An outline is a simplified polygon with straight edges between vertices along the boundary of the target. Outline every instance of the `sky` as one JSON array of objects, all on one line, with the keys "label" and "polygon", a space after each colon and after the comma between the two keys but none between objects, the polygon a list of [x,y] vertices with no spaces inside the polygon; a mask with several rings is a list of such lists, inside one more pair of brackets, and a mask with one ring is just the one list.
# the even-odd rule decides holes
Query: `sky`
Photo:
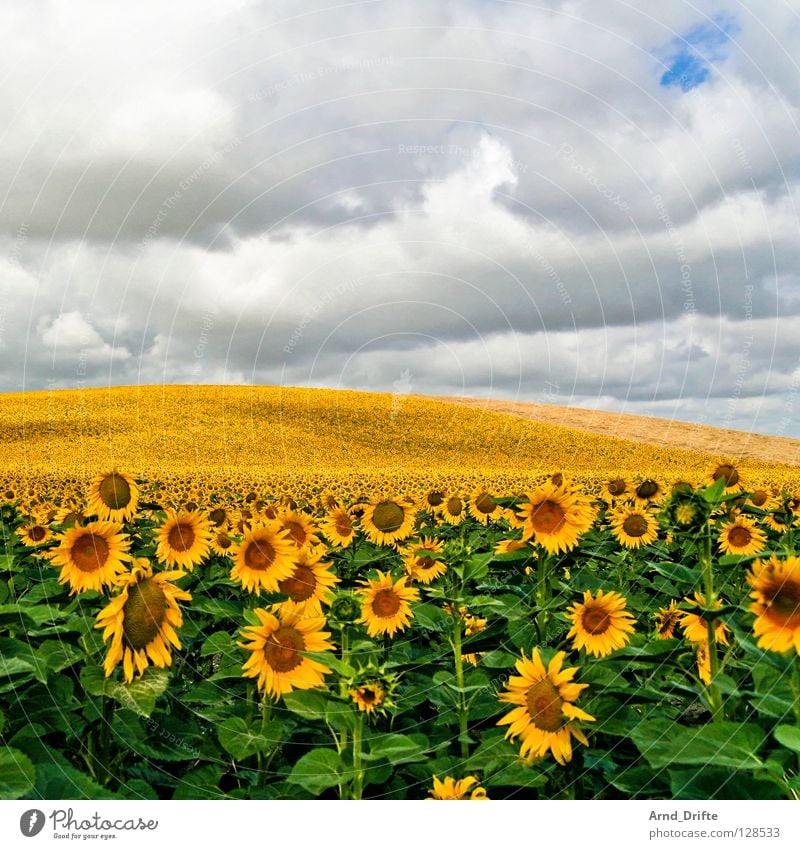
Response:
[{"label": "sky", "polygon": [[0,67],[0,391],[162,383],[263,384],[502,398],[622,411],[787,436],[800,436],[800,143],[800,8],[791,0],[758,3],[477,0],[412,0],[129,3],[33,1],[0,6],[4,43]]}]

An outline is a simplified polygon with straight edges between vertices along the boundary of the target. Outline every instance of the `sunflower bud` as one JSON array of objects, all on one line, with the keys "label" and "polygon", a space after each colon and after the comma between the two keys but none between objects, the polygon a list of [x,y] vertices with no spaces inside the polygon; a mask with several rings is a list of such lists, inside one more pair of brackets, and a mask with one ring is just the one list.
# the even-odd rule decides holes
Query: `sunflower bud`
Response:
[{"label": "sunflower bud", "polygon": [[346,592],[340,592],[335,596],[330,605],[328,613],[328,623],[332,626],[340,629],[347,625],[355,623],[361,616],[361,604],[359,599],[354,593]]}]

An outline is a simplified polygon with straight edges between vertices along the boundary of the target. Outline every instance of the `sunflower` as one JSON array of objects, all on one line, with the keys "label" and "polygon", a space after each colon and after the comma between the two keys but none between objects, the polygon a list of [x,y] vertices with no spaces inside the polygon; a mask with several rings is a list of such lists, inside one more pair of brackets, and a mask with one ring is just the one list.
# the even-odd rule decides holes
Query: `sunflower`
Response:
[{"label": "sunflower", "polygon": [[212,534],[211,549],[216,555],[227,557],[231,556],[234,543],[228,533],[224,531],[218,531]]},{"label": "sunflower", "polygon": [[475,519],[484,525],[488,525],[491,520],[501,515],[501,509],[492,494],[483,488],[478,488],[471,495],[468,506],[469,512]]},{"label": "sunflower", "polygon": [[617,476],[607,481],[604,486],[603,490],[604,494],[608,499],[613,500],[624,497],[629,491],[629,485],[623,477]]},{"label": "sunflower", "polygon": [[674,631],[678,624],[681,613],[677,608],[677,602],[672,599],[667,607],[661,607],[655,616],[656,631],[660,639],[668,639],[673,637]]},{"label": "sunflower", "polygon": [[[525,540],[507,539],[501,540],[495,545],[494,553],[499,555],[504,554],[508,554],[528,548],[531,549],[531,545],[529,541]],[[533,554],[532,549],[530,554]]]},{"label": "sunflower", "polygon": [[419,592],[416,588],[406,587],[406,576],[393,583],[391,574],[378,571],[376,580],[362,582],[366,588],[359,591],[362,605],[362,614],[357,623],[366,625],[369,636],[373,637],[386,634],[393,636],[396,631],[405,629],[413,616],[409,602],[419,601]]},{"label": "sunflower", "polygon": [[288,538],[298,550],[302,551],[307,548],[316,545],[320,542],[314,522],[307,514],[297,510],[289,510],[280,513],[278,519],[281,528],[288,533]]},{"label": "sunflower", "polygon": [[528,503],[521,506],[519,516],[524,519],[524,535],[526,539],[532,539],[551,553],[567,551],[576,545],[581,535],[591,527],[594,517],[594,510],[586,497],[566,488],[546,484],[540,490],[528,496]]},{"label": "sunflower", "polygon": [[468,800],[489,800],[485,789],[479,785],[478,779],[474,776],[470,776],[457,780],[449,776],[440,781],[437,776],[433,776],[433,788],[429,790],[428,800],[465,800],[469,792]]},{"label": "sunflower", "polygon": [[349,691],[349,694],[360,711],[364,711],[369,715],[379,709],[385,698],[385,692],[379,681],[373,681],[361,685]]},{"label": "sunflower", "polygon": [[698,676],[705,685],[710,685],[712,681],[711,662],[708,641],[700,641],[695,644],[696,652],[696,659]]},{"label": "sunflower", "polygon": [[732,493],[744,490],[744,484],[740,470],[736,466],[734,462],[729,460],[714,462],[708,469],[706,477],[706,483],[710,485],[714,484],[720,479],[724,479],[725,482],[724,493]]},{"label": "sunflower", "polygon": [[370,541],[379,545],[389,545],[406,538],[412,533],[416,516],[416,508],[410,503],[404,499],[384,499],[370,503],[365,508],[361,520],[361,527]]},{"label": "sunflower", "polygon": [[322,561],[325,552],[324,547],[312,550],[304,549],[295,556],[294,570],[291,575],[278,583],[278,591],[289,597],[287,605],[299,607],[306,616],[321,616],[321,603],[329,604],[333,598],[332,588],[341,580],[331,571],[330,564]]},{"label": "sunflower", "polygon": [[230,527],[230,523],[233,515],[233,511],[223,505],[215,504],[207,509],[207,519],[212,528],[218,532],[224,532]]},{"label": "sunflower", "polygon": [[780,652],[794,650],[800,655],[800,558],[793,556],[781,560],[773,556],[768,561],[757,560],[747,580],[753,590],[751,596],[754,600],[749,610],[757,616],[754,622],[754,633],[758,640],[759,648]]},{"label": "sunflower", "polygon": [[320,524],[320,529],[325,536],[333,546],[345,548],[351,545],[356,537],[355,523],[347,508],[337,506],[330,510]]},{"label": "sunflower", "polygon": [[[683,612],[680,617],[680,625],[683,629],[686,639],[693,643],[707,642],[709,637],[708,632],[708,621],[699,615],[689,612]],[[723,645],[728,645],[727,627],[720,619],[716,619],[714,625],[716,642]],[[695,591],[694,598],[685,598],[684,601],[688,604],[695,607],[707,607],[706,600],[701,593]],[[723,603],[721,599],[717,599],[714,604],[714,608],[721,608]]]},{"label": "sunflower", "polygon": [[[488,621],[486,618],[479,618],[469,614],[466,608],[461,608],[464,625],[464,633],[466,637],[472,636],[481,632],[485,629]],[[463,659],[472,665],[477,666],[484,653],[479,653],[471,652],[462,655]]]},{"label": "sunflower", "polygon": [[429,584],[437,578],[445,574],[447,567],[446,563],[439,559],[435,559],[431,554],[441,554],[444,549],[443,543],[433,539],[427,539],[421,542],[411,544],[402,550],[406,571],[411,579],[416,580],[424,584]]},{"label": "sunflower", "polygon": [[156,554],[158,561],[173,567],[177,567],[192,571],[194,567],[208,558],[211,546],[212,536],[208,522],[200,512],[196,511],[189,512],[185,511],[177,512],[168,509],[166,520],[162,526],[156,530],[157,549]]},{"label": "sunflower", "polygon": [[182,614],[177,602],[191,600],[190,594],[170,582],[186,574],[178,570],[154,574],[148,559],[138,557],[131,571],[118,579],[118,584],[122,589],[97,616],[96,628],[103,628],[103,641],[112,638],[104,664],[106,678],[110,676],[116,666],[122,661],[125,683],[131,683],[135,674],[140,677],[150,663],[161,669],[172,664],[170,644],[177,649],[182,648],[175,631],[183,624]]},{"label": "sunflower", "polygon": [[50,555],[51,565],[62,567],[59,579],[60,583],[69,583],[71,588],[70,594],[92,590],[101,591],[103,586],[114,584],[120,572],[124,571],[126,562],[130,561],[128,536],[121,532],[121,526],[112,522],[97,521],[83,527],[75,526],[67,530],[60,538],[60,544]]},{"label": "sunflower", "polygon": [[595,721],[593,717],[576,707],[574,702],[588,685],[572,682],[577,668],[562,669],[566,652],[556,653],[546,668],[543,663],[538,649],[534,649],[530,660],[523,653],[515,665],[520,675],[509,677],[506,691],[499,695],[500,700],[517,706],[498,721],[497,725],[510,725],[505,736],[510,739],[521,738],[520,755],[530,761],[551,752],[558,763],[563,765],[572,759],[572,736],[586,746],[589,742],[574,720]]},{"label": "sunflower", "polygon": [[259,592],[263,589],[268,592],[278,592],[278,585],[281,580],[291,577],[294,571],[297,549],[288,538],[288,534],[275,522],[262,524],[244,528],[242,541],[231,548],[231,554],[235,561],[231,573],[231,579],[242,584],[244,589],[253,592]]},{"label": "sunflower", "polygon": [[67,504],[57,510],[54,523],[63,527],[70,527],[77,524],[83,523],[86,519],[84,508],[71,504]]},{"label": "sunflower", "polygon": [[324,617],[306,617],[296,610],[280,609],[276,611],[277,615],[262,608],[253,610],[261,625],[244,627],[242,637],[249,641],[238,644],[251,653],[243,666],[243,677],[256,677],[258,689],[276,699],[296,689],[305,690],[324,686],[324,675],[331,672],[330,668],[319,662],[303,656],[303,652],[325,652],[334,650],[335,646],[328,639],[331,633],[321,630],[326,626]]},{"label": "sunflower", "polygon": [[766,534],[756,526],[755,520],[739,515],[735,520],[724,525],[718,537],[720,548],[725,554],[751,555],[760,553],[766,548],[767,542]]},{"label": "sunflower", "polygon": [[665,496],[665,489],[663,485],[654,479],[648,478],[639,482],[636,486],[633,493],[636,500],[640,502],[649,503],[658,503],[662,501]]},{"label": "sunflower", "polygon": [[32,521],[16,529],[15,533],[19,536],[23,544],[27,547],[35,547],[48,542],[53,539],[53,535],[47,525],[34,521]]},{"label": "sunflower", "polygon": [[649,508],[626,505],[613,512],[610,516],[612,532],[617,541],[626,547],[631,549],[650,544],[658,538],[658,524],[655,511]]},{"label": "sunflower", "polygon": [[614,650],[626,646],[634,629],[634,618],[626,609],[627,601],[620,593],[598,590],[596,599],[588,589],[584,594],[584,601],[570,606],[568,617],[573,624],[566,638],[573,638],[573,648],[578,649],[585,649],[587,653],[596,656],[607,656]]},{"label": "sunflower", "polygon": [[445,499],[445,494],[442,490],[432,489],[427,491],[421,500],[421,507],[433,513],[438,513],[442,511]]},{"label": "sunflower", "polygon": [[447,497],[443,503],[441,514],[442,518],[449,524],[456,525],[460,523],[466,518],[467,512],[467,505],[462,497],[456,493]]},{"label": "sunflower", "polygon": [[139,497],[139,489],[133,478],[126,474],[115,470],[97,475],[91,482],[88,495],[88,512],[97,516],[100,520],[121,523],[133,517],[137,509]]},{"label": "sunflower", "polygon": [[764,489],[755,489],[749,496],[747,500],[754,506],[760,509],[767,511],[776,509],[780,506],[777,498],[771,493]]}]

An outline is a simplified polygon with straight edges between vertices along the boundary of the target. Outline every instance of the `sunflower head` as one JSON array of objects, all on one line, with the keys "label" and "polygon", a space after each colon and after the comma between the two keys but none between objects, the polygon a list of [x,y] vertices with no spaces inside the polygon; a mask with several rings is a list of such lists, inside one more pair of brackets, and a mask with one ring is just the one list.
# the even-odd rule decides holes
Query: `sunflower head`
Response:
[{"label": "sunflower head", "polygon": [[259,621],[258,625],[246,627],[242,632],[243,642],[238,644],[250,653],[243,667],[243,676],[257,678],[258,689],[275,699],[296,689],[303,690],[324,686],[324,676],[332,671],[325,664],[305,656],[306,652],[328,652],[336,648],[328,640],[330,633],[323,631],[326,622],[323,617],[306,616],[294,610],[281,606],[271,611],[257,607],[253,612]]},{"label": "sunflower head", "polygon": [[139,499],[139,489],[134,479],[128,475],[115,469],[98,475],[91,481],[88,497],[88,509],[102,521],[124,522],[132,518],[136,511]]},{"label": "sunflower head", "polygon": [[407,577],[403,577],[395,582],[389,572],[383,573],[378,570],[376,579],[363,582],[365,588],[359,592],[362,604],[362,615],[358,622],[366,625],[370,637],[385,635],[393,636],[397,630],[404,630],[408,627],[413,616],[409,602],[419,601],[419,590],[406,586]]},{"label": "sunflower head", "polygon": [[739,514],[731,521],[727,523],[721,528],[718,538],[720,549],[726,554],[750,555],[760,553],[766,548],[767,542],[766,534],[757,526],[755,521]]},{"label": "sunflower head", "polygon": [[695,533],[705,527],[709,519],[711,511],[711,506],[701,493],[693,490],[673,490],[661,513],[662,519],[667,527],[674,533]]},{"label": "sunflower head", "polygon": [[118,584],[120,591],[98,615],[96,627],[103,629],[103,641],[111,639],[105,662],[105,675],[110,676],[116,666],[122,662],[126,683],[131,683],[135,674],[140,677],[150,664],[163,669],[172,663],[171,648],[182,648],[176,633],[183,621],[177,601],[191,599],[191,595],[171,582],[182,577],[186,573],[179,571],[154,573],[150,562],[145,558],[136,558],[131,571],[120,577]]},{"label": "sunflower head", "polygon": [[576,603],[569,608],[569,618],[573,624],[566,637],[573,638],[573,648],[578,649],[585,649],[587,653],[596,656],[607,656],[615,650],[626,646],[634,629],[634,618],[628,611],[626,599],[618,593],[599,590],[595,597],[587,589],[582,603]]},{"label": "sunflower head", "polygon": [[411,535],[413,530],[416,516],[416,509],[408,500],[401,498],[384,498],[368,504],[361,518],[361,527],[369,540],[379,545],[390,545]]},{"label": "sunflower head", "polygon": [[681,612],[677,610],[677,602],[673,599],[667,607],[661,607],[655,616],[655,625],[658,636],[662,639],[668,639],[672,637],[678,624]]},{"label": "sunflower head", "polygon": [[537,648],[529,659],[524,654],[515,666],[520,675],[509,677],[506,691],[500,694],[500,701],[511,703],[515,707],[496,724],[509,726],[505,736],[512,739],[521,738],[521,756],[529,760],[546,756],[550,751],[558,763],[565,764],[572,759],[572,737],[587,746],[588,741],[576,722],[580,720],[589,722],[595,719],[573,704],[588,685],[572,682],[578,668],[562,668],[565,652],[556,653],[546,667]]},{"label": "sunflower head", "polygon": [[429,791],[428,800],[488,800],[489,798],[484,788],[480,786],[478,778],[474,776],[468,776],[459,780],[447,775],[442,781],[434,774],[432,787]]},{"label": "sunflower head", "polygon": [[758,640],[758,647],[772,651],[781,652],[794,651],[800,656],[800,558],[793,556],[782,559],[774,556],[767,560],[757,560],[747,578],[752,590],[751,596],[753,600],[750,610],[756,617],[754,624],[754,633]]},{"label": "sunflower head", "polygon": [[83,526],[74,526],[59,537],[60,545],[49,554],[52,565],[62,567],[59,579],[61,583],[69,583],[73,594],[90,590],[101,591],[103,587],[113,586],[131,558],[129,551],[129,538],[121,532],[121,526],[114,523],[97,521]]},{"label": "sunflower head", "polygon": [[386,715],[396,709],[396,694],[399,682],[399,676],[386,670],[384,666],[371,663],[366,666],[359,666],[351,678],[345,680],[344,684],[354,704],[370,718]]},{"label": "sunflower head", "polygon": [[733,460],[721,460],[715,462],[709,467],[706,478],[706,482],[710,485],[714,485],[720,480],[724,481],[724,487],[723,491],[727,494],[742,491],[744,487],[744,481],[741,471]]}]

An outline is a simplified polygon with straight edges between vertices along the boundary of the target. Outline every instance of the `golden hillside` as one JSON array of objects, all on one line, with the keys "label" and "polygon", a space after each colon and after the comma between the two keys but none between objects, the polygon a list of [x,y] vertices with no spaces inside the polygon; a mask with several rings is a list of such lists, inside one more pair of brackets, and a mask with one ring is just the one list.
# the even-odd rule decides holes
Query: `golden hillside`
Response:
[{"label": "golden hillside", "polygon": [[[734,450],[736,441],[678,439],[675,423],[662,423],[661,434],[675,433],[672,445],[622,439],[603,433],[574,410],[550,408],[575,427],[525,417],[505,402],[491,410],[484,401],[453,403],[452,399],[296,388],[229,386],[148,386],[118,388],[50,391],[0,396],[1,478],[21,485],[43,479],[57,488],[61,482],[82,483],[98,472],[113,466],[154,482],[289,493],[299,496],[329,488],[351,496],[375,491],[410,492],[435,484],[465,491],[483,483],[504,491],[528,490],[540,477],[561,469],[591,485],[613,475],[701,481],[713,456],[747,457],[741,465],[751,481],[796,487],[800,481],[799,469],[765,461],[777,459],[779,452],[767,458]],[[610,428],[641,440],[641,430]],[[705,450],[683,450],[673,445],[679,441]]]}]

